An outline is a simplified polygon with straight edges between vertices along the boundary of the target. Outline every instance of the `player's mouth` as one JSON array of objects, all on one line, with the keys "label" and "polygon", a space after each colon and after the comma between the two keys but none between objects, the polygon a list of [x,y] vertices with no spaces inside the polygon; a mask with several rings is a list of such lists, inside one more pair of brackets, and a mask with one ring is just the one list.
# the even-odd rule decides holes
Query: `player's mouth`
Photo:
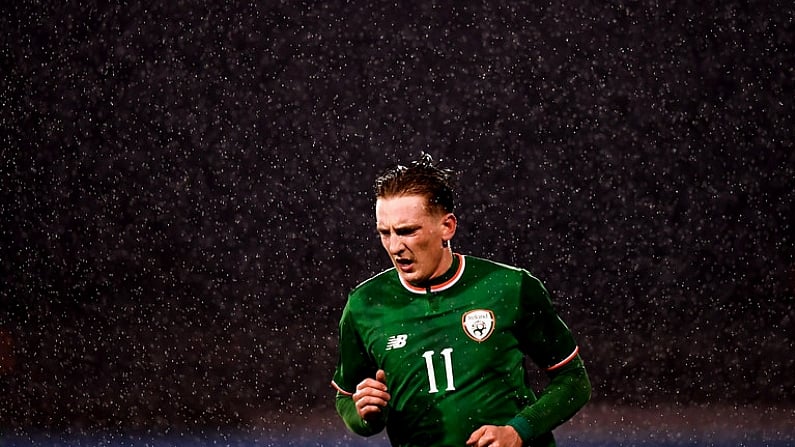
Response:
[{"label": "player's mouth", "polygon": [[405,272],[409,272],[412,268],[413,264],[414,264],[412,260],[403,258],[397,258],[395,261],[396,265],[401,271]]}]

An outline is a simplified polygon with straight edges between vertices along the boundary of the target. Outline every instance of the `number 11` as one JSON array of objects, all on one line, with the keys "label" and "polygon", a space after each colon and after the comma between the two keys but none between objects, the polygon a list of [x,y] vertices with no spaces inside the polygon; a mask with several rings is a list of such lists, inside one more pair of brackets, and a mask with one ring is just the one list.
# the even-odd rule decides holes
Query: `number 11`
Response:
[{"label": "number 11", "polygon": [[[440,353],[444,360],[447,385],[445,391],[455,391],[451,357],[452,348],[445,348]],[[425,351],[422,356],[425,360],[427,369],[430,386],[429,393],[435,393],[439,391],[437,386],[434,367],[432,357],[434,355],[434,351]]]}]

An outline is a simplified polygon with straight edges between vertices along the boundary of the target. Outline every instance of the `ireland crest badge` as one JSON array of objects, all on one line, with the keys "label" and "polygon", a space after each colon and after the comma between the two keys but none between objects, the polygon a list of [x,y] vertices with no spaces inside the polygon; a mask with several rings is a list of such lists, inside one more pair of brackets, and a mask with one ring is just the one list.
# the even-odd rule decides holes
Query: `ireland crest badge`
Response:
[{"label": "ireland crest badge", "polygon": [[462,325],[465,333],[472,339],[478,342],[483,342],[491,335],[495,327],[495,320],[494,313],[490,310],[477,309],[469,311],[463,314],[462,319]]}]

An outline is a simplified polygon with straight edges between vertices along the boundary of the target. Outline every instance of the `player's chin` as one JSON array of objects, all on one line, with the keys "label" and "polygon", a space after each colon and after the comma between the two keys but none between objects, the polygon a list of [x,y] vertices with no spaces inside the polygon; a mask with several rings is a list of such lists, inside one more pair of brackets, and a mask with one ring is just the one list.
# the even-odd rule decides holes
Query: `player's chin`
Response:
[{"label": "player's chin", "polygon": [[425,289],[427,285],[427,279],[414,279],[412,280],[406,280],[406,282],[410,285],[415,288],[421,289]]},{"label": "player's chin", "polygon": [[407,282],[412,285],[416,286],[422,282],[422,277],[417,272],[413,271],[409,271],[407,272],[401,271],[401,277]]}]

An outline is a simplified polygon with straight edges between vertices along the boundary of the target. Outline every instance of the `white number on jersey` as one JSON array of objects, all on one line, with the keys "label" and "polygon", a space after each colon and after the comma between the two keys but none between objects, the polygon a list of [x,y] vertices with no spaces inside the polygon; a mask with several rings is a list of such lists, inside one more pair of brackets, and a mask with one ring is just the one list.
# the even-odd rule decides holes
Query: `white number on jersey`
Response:
[{"label": "white number on jersey", "polygon": [[[451,348],[445,348],[440,353],[443,358],[444,362],[447,386],[444,390],[451,391],[455,390],[451,356],[453,349]],[[421,356],[425,359],[430,386],[429,389],[429,393],[437,393],[438,391],[433,360],[434,351],[427,351]]]}]

